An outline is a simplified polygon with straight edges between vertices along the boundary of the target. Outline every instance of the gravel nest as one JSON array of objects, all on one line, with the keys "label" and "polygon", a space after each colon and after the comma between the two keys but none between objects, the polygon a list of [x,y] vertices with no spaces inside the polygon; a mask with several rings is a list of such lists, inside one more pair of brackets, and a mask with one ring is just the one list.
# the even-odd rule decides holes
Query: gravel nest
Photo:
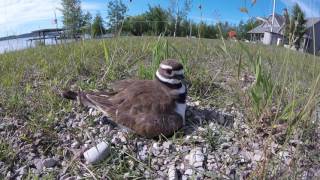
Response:
[{"label": "gravel nest", "polygon": [[[7,118],[3,118],[0,122],[0,132],[2,139],[8,143],[16,152],[11,164],[0,161],[0,173],[7,179],[23,179],[30,175],[42,177],[49,175],[55,179],[106,179],[111,178],[106,175],[117,171],[111,165],[119,166],[120,159],[124,160],[127,173],[118,174],[117,178],[129,179],[138,174],[144,178],[151,179],[246,179],[255,175],[260,163],[270,156],[278,157],[277,166],[274,170],[283,174],[290,173],[287,167],[293,159],[297,145],[302,142],[292,140],[291,145],[285,148],[275,139],[267,139],[245,123],[243,114],[232,107],[221,109],[201,106],[201,102],[188,98],[188,108],[186,113],[187,121],[187,126],[171,138],[149,139],[139,137],[116,126],[106,117],[93,110],[84,110],[77,107],[63,119],[57,121],[47,132],[44,128],[30,132],[30,122]],[[87,164],[82,154],[85,150],[102,141],[109,142],[110,155],[98,165]],[[303,169],[300,178],[307,179],[320,178],[320,166],[314,162],[312,166],[306,161],[298,162],[309,167]],[[266,155],[264,145],[267,141],[271,153]]]}]

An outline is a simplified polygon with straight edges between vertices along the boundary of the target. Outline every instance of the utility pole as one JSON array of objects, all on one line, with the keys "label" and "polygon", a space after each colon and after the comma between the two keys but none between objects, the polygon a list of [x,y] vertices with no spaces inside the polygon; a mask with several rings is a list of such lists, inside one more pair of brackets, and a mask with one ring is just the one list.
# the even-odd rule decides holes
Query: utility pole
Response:
[{"label": "utility pole", "polygon": [[175,27],[174,33],[174,37],[176,37],[177,25],[178,21],[179,9],[179,0],[177,0],[176,3],[176,7],[177,9],[176,14]]},{"label": "utility pole", "polygon": [[191,20],[188,21],[190,22],[189,25],[190,23],[189,27],[190,25],[189,30],[189,36],[191,39],[192,35],[192,25]]},{"label": "utility pole", "polygon": [[275,15],[275,11],[276,3],[275,5],[276,1],[277,0],[273,0],[273,7],[272,18],[271,31],[272,33],[273,31],[274,21]]}]

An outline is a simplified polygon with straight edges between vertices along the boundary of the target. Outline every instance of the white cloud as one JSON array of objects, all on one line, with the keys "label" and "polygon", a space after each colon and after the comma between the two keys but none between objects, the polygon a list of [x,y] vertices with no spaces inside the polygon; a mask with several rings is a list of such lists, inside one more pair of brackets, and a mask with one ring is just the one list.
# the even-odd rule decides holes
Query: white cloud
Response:
[{"label": "white cloud", "polygon": [[60,1],[54,0],[0,0],[0,24],[1,28],[0,31],[0,35],[6,33],[10,34],[10,31],[20,32],[19,31],[20,28],[33,22],[42,21],[47,21],[50,25],[54,18],[54,12],[56,10],[57,16],[61,16],[61,12],[57,8],[61,8]]},{"label": "white cloud", "polygon": [[[61,19],[62,13],[57,9],[61,9],[61,0],[0,0],[0,37],[13,34],[19,34],[29,32],[30,30],[34,30],[40,27],[41,28],[53,27],[54,11],[59,19]],[[106,3],[92,2],[82,2],[82,9],[85,11],[89,11],[93,12],[105,7],[107,7]],[[59,21],[59,26],[61,23]]]},{"label": "white cloud", "polygon": [[320,4],[320,0],[287,0],[281,0],[283,3],[290,7],[297,3],[305,13],[307,17],[320,17],[320,8],[319,10]]}]

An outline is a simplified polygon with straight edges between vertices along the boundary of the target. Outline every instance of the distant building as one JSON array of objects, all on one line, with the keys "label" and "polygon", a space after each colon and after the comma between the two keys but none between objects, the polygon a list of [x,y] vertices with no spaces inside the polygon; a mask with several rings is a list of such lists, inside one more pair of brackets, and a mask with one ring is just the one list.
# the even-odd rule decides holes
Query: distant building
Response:
[{"label": "distant building", "polygon": [[[274,19],[274,23],[273,28],[271,33],[272,18],[272,14],[260,25],[254,28],[247,33],[250,34],[250,41],[262,42],[265,44],[279,44],[279,41],[283,41],[284,39],[284,33],[285,19],[282,15],[276,14],[275,13]],[[313,45],[315,41],[315,50],[316,52],[320,51],[320,18],[307,18],[306,27],[306,32],[301,41],[301,50],[303,51],[312,53],[314,50]],[[313,37],[313,26],[315,33],[315,37]],[[313,42],[313,38],[315,38],[314,40]]]},{"label": "distant building", "polygon": [[[263,41],[265,31],[266,32],[271,32],[272,16],[271,14],[263,23],[249,31],[248,33],[250,34],[250,40],[253,41]],[[276,14],[275,15],[273,29],[273,33],[283,36],[284,22],[284,17],[280,15]]]}]

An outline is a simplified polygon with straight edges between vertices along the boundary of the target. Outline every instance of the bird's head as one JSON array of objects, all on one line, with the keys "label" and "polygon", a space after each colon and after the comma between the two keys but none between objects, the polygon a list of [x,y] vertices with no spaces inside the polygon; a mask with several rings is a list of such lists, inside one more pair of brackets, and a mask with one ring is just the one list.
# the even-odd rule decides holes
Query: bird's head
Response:
[{"label": "bird's head", "polygon": [[156,75],[157,79],[163,82],[170,84],[179,84],[182,82],[180,81],[184,79],[184,73],[183,66],[181,63],[174,59],[169,59],[162,61],[160,65],[158,71],[157,69]]}]

